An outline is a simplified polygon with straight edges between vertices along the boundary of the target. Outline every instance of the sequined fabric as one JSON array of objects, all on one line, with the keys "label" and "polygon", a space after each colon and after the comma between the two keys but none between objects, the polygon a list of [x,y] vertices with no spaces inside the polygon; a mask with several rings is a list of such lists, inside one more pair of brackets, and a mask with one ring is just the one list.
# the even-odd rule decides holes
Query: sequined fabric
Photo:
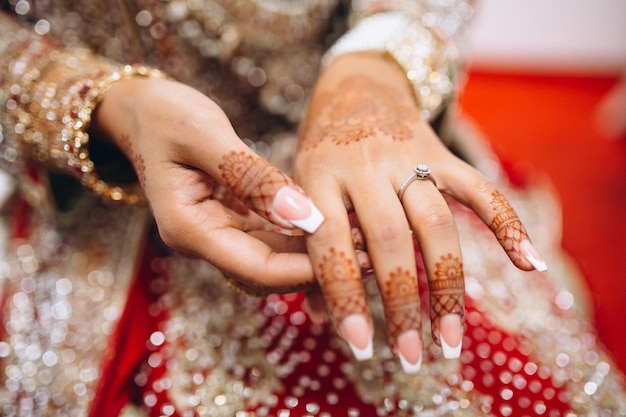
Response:
[{"label": "sequined fabric", "polygon": [[[142,207],[106,206],[92,196],[82,196],[70,207],[60,211],[53,199],[43,171],[28,164],[20,146],[11,139],[15,125],[6,120],[4,107],[0,114],[0,166],[17,179],[19,198],[3,210],[13,214],[8,233],[12,238],[0,263],[2,333],[0,337],[0,414],[8,416],[101,416],[106,405],[97,400],[105,393],[133,401],[140,412],[153,416],[350,416],[626,416],[626,401],[622,378],[597,341],[571,285],[579,278],[571,263],[559,248],[558,207],[547,189],[510,187],[489,149],[466,128],[445,135],[477,167],[496,182],[515,207],[551,268],[548,274],[520,272],[512,266],[487,228],[466,208],[452,205],[461,235],[468,298],[462,356],[457,362],[443,359],[440,348],[430,340],[427,308],[422,314],[426,355],[419,375],[405,376],[385,340],[382,305],[371,277],[365,283],[376,328],[374,360],[355,364],[346,346],[330,327],[311,323],[302,308],[303,294],[250,299],[233,292],[210,265],[161,250],[151,229],[148,211]],[[7,66],[20,51],[11,48],[16,37],[40,43],[39,35],[49,36],[65,47],[86,47],[117,62],[143,62],[159,68],[210,95],[225,109],[238,132],[258,153],[286,169],[294,147],[293,125],[299,120],[324,50],[351,24],[370,13],[402,9],[460,43],[471,8],[467,2],[455,0],[360,0],[342,3],[338,0],[230,0],[111,1],[9,0],[9,15],[0,14],[0,60]],[[428,302],[424,271],[418,270],[424,307]],[[0,73],[4,104],[13,85]],[[17,26],[17,20],[31,21],[35,35]],[[35,57],[24,65],[37,65]],[[121,368],[130,373],[120,378]]]}]

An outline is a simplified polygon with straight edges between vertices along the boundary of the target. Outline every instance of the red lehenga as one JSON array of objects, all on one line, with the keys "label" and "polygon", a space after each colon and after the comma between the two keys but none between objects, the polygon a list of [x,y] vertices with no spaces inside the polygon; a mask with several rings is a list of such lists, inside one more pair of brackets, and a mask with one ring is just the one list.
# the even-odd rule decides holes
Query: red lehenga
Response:
[{"label": "red lehenga", "polygon": [[[162,245],[146,207],[103,203],[99,198],[84,192],[67,204],[60,204],[58,183],[49,179],[45,165],[27,164],[8,134],[15,126],[2,113],[1,165],[17,179],[15,196],[5,206],[8,243],[0,266],[2,322],[0,342],[0,414],[8,416],[108,416],[144,414],[151,416],[350,416],[626,416],[626,393],[621,375],[597,339],[581,305],[577,271],[560,247],[559,209],[547,186],[511,181],[487,146],[465,122],[451,116],[441,134],[449,145],[496,182],[515,207],[551,269],[546,273],[518,271],[510,262],[491,233],[470,210],[450,202],[460,230],[467,294],[463,348],[460,360],[445,360],[429,334],[427,284],[416,247],[422,299],[425,355],[420,373],[406,376],[387,346],[381,305],[373,279],[364,279],[376,328],[373,360],[354,362],[348,349],[329,325],[313,323],[304,311],[302,293],[253,299],[234,291],[210,264],[173,253]],[[241,118],[243,102],[221,102],[243,134],[259,141],[253,146],[280,165],[288,158],[295,137],[288,128],[302,109],[304,100],[282,84],[289,73],[292,84],[307,90],[313,73],[298,71],[298,66],[314,67],[323,48],[312,42],[288,64],[283,59],[295,50],[288,47],[268,58],[252,49],[249,29],[239,31],[243,40],[237,50],[224,39],[199,36],[196,25],[207,12],[221,13],[222,23],[235,31],[244,19],[235,9],[244,4],[275,10],[280,1],[145,2],[127,2],[136,8],[137,38],[124,29],[110,30],[125,16],[118,4],[94,26],[89,45],[120,62],[143,50],[146,61],[221,99],[228,88],[238,88],[246,99],[260,99],[263,110]],[[81,2],[71,13],[53,2],[30,2],[30,8],[15,4],[16,13],[33,17],[36,29],[73,43],[90,14],[104,10],[99,2]],[[468,16],[468,4],[458,2],[414,2],[435,20],[460,23]],[[329,19],[339,10],[337,0],[295,2],[310,13]],[[246,83],[250,68],[262,68],[269,77],[261,89]],[[308,25],[300,35],[317,39],[323,28],[319,20]],[[265,30],[264,42],[274,43],[281,25]],[[124,39],[153,46],[124,49]],[[292,14],[299,25],[314,18]],[[13,86],[2,84],[4,101]]]}]

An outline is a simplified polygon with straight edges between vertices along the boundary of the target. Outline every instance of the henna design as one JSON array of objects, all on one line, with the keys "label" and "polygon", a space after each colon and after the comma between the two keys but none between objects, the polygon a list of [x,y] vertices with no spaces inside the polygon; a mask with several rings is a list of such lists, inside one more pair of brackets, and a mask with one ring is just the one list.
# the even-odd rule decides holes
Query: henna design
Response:
[{"label": "henna design", "polygon": [[404,270],[399,267],[396,270],[390,273],[389,278],[383,285],[381,289],[382,296],[385,301],[386,308],[386,317],[390,343],[394,349],[398,336],[407,330],[414,329],[421,333],[420,310],[419,296],[417,284],[417,277],[408,270]]},{"label": "henna design", "polygon": [[367,317],[368,315],[364,291],[360,281],[360,277],[352,260],[342,251],[337,251],[332,247],[328,255],[323,256],[322,261],[319,265],[319,272],[318,281],[325,295],[329,311],[331,315],[337,323],[341,323],[346,316],[357,313]]},{"label": "henna design", "polygon": [[273,168],[265,161],[250,154],[243,151],[238,152],[233,151],[223,157],[223,161],[218,167],[221,171],[221,178],[225,184],[237,198],[246,204],[247,206],[254,207],[257,212],[265,217],[269,216],[273,199],[276,191],[283,186],[289,184],[288,178],[281,172]]},{"label": "henna design", "polygon": [[520,259],[522,257],[519,248],[519,244],[524,240],[529,239],[528,235],[517,214],[500,191],[496,190],[491,193],[492,198],[491,203],[492,208],[496,213],[489,226],[507,253],[514,258]]},{"label": "henna design", "polygon": [[431,322],[433,339],[439,343],[439,318],[447,314],[458,314],[461,318],[463,324],[464,310],[464,278],[462,261],[457,257],[450,253],[440,257],[440,262],[436,262],[436,268],[433,279],[429,281],[431,312]]},{"label": "henna design", "polygon": [[129,136],[128,134],[123,134],[119,142],[120,149],[129,159],[134,168],[139,182],[142,188],[145,188],[146,181],[145,168],[145,162],[142,155],[136,152],[135,151]]},{"label": "henna design", "polygon": [[407,101],[401,101],[392,88],[367,77],[360,76],[348,79],[335,91],[322,93],[310,108],[301,130],[303,140],[301,144],[306,149],[311,149],[316,147],[325,140],[329,140],[336,145],[347,145],[379,135],[385,135],[397,141],[406,141],[412,138],[412,129],[409,122],[415,119],[414,103]]}]

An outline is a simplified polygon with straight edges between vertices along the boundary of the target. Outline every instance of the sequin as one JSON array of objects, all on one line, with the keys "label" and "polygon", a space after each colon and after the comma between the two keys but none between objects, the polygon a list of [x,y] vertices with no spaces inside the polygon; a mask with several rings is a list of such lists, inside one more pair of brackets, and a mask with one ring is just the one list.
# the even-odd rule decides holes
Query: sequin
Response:
[{"label": "sequin", "polygon": [[[209,265],[172,254],[152,259],[149,316],[158,317],[167,311],[167,319],[147,339],[148,359],[133,378],[145,406],[165,415],[252,417],[251,404],[257,416],[316,415],[330,417],[350,389],[378,415],[448,415],[463,416],[496,412],[511,416],[517,408],[552,415],[545,404],[557,400],[576,409],[571,415],[603,415],[611,408],[626,415],[622,391],[610,361],[599,351],[586,323],[574,314],[574,295],[567,289],[559,289],[553,299],[543,296],[536,276],[517,271],[498,255],[482,256],[490,238],[473,219],[453,205],[467,260],[467,292],[475,306],[466,316],[467,333],[460,362],[442,360],[440,348],[431,342],[427,318],[424,322],[425,361],[420,375],[404,376],[386,341],[381,306],[374,280],[365,282],[376,326],[375,357],[366,363],[352,363],[344,342],[327,326],[309,323],[294,296],[273,296],[264,301],[244,300],[221,283],[220,275]],[[92,31],[84,30],[83,16],[98,10],[99,2],[81,1],[73,4],[74,11],[51,16],[34,15],[33,2],[19,0],[14,7],[18,14],[27,15],[39,33],[49,33],[71,46],[80,39],[114,59],[131,62],[146,49],[145,59],[217,99],[253,151],[285,167],[297,142],[291,128],[304,109],[326,41],[334,39],[344,27],[326,19],[337,7],[337,1],[199,0],[137,3],[136,14],[126,17],[111,3]],[[138,259],[147,213],[139,208],[109,208],[87,199],[64,225],[58,224],[42,209],[28,244],[15,246],[0,268],[10,294],[3,316],[8,338],[0,343],[5,378],[0,393],[5,415],[40,407],[54,407],[58,415],[85,414],[93,397],[107,343],[123,313],[135,266],[127,257]],[[421,14],[421,22],[457,37],[472,9],[463,1],[406,2],[408,8]],[[36,99],[44,118],[68,123],[69,118],[83,116],[79,109],[69,115],[58,114],[65,98],[55,99],[56,90],[50,86],[34,96],[13,82],[2,89],[8,111]],[[553,207],[541,197],[507,187],[501,178],[492,178],[505,188],[532,230],[542,230],[551,213],[537,213],[532,207]],[[14,132],[23,133],[26,119],[12,125],[3,119],[0,142],[3,167],[23,158],[12,139]],[[536,244],[554,260],[560,254],[540,232]],[[236,7],[260,7],[266,15],[262,19],[238,14]],[[260,106],[251,106],[244,100],[228,100],[233,91],[259,99]],[[85,145],[64,132],[66,149]],[[349,406],[341,416],[372,415]],[[480,165],[497,174],[493,160],[487,155]],[[87,97],[94,90],[85,84],[73,92]],[[64,64],[75,69],[82,61],[69,55]],[[444,77],[431,71],[429,81],[436,86]],[[133,24],[132,30],[119,26],[121,16]],[[418,70],[407,75],[415,81],[426,75]],[[26,71],[26,62],[12,66],[12,71]],[[31,140],[42,144],[42,132],[34,132]],[[32,80],[41,74],[34,70],[23,76]],[[81,39],[84,33],[101,33],[91,39]],[[253,27],[259,35],[253,37],[247,27]],[[286,377],[298,383],[284,386]],[[318,391],[315,403],[307,396]],[[166,392],[169,403],[158,400]],[[153,370],[163,371],[155,381]],[[494,387],[496,396],[484,391]]]}]

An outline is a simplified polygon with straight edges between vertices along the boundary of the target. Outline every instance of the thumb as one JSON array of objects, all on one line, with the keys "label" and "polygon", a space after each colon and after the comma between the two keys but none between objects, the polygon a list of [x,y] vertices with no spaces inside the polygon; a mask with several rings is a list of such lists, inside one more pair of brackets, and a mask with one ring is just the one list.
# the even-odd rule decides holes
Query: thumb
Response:
[{"label": "thumb", "polygon": [[238,150],[226,153],[222,158],[218,166],[219,176],[219,181],[229,188],[232,193],[248,207],[273,223],[286,228],[297,227],[309,233],[315,232],[324,221],[324,217],[311,200],[288,176],[255,154],[251,151]]}]

